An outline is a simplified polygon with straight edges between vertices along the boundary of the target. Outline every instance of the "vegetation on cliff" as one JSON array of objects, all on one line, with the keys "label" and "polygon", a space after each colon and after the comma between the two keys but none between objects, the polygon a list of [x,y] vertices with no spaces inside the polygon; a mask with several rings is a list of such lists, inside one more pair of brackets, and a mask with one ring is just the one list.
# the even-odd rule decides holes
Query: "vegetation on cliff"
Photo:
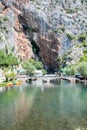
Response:
[{"label": "vegetation on cliff", "polygon": [[75,43],[73,47],[71,47],[71,49],[65,54],[61,56],[63,57],[59,57],[59,59],[62,71],[65,75],[77,75],[77,73],[82,76],[85,77],[87,77],[87,40],[86,42],[87,38],[86,35],[87,34],[78,36],[78,39],[80,39],[80,43],[78,44],[76,40],[74,41]]}]

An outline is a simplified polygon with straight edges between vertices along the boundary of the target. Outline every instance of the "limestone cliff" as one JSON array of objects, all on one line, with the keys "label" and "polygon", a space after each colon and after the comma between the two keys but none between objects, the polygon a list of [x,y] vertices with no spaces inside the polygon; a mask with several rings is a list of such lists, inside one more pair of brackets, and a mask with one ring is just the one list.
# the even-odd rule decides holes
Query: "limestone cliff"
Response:
[{"label": "limestone cliff", "polygon": [[[0,28],[4,29],[2,30],[1,29],[0,35],[2,40],[0,42],[0,48],[2,49],[6,48],[5,47],[7,43],[7,47],[9,51],[13,51],[14,54],[21,60],[25,60],[34,56],[33,55],[32,47],[29,40],[26,37],[25,33],[22,31],[24,31],[20,21],[19,17],[21,13],[21,11],[16,8],[12,5],[11,6],[7,6],[7,4],[6,3],[2,4],[0,3],[1,10],[0,15],[0,20],[3,19],[5,19],[6,17],[7,21],[3,20],[0,26]],[[4,31],[4,30],[5,27],[7,32]],[[3,26],[4,28],[2,28]],[[2,36],[3,34],[3,38]]]}]

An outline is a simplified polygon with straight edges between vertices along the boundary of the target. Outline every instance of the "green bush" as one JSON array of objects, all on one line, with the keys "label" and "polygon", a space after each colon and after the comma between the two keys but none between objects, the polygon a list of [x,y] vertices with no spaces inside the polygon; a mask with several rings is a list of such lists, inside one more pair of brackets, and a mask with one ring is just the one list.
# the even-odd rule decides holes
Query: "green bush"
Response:
[{"label": "green bush", "polygon": [[83,50],[83,53],[84,55],[87,54],[87,50]]},{"label": "green bush", "polygon": [[83,47],[87,47],[87,42],[85,40],[82,44]]},{"label": "green bush", "polygon": [[70,35],[68,32],[67,37],[71,40],[75,39],[75,38],[71,33]]},{"label": "green bush", "polygon": [[42,69],[42,73],[45,74],[48,72],[44,69]]},{"label": "green bush", "polygon": [[43,69],[43,65],[42,62],[36,61],[34,65],[37,70],[39,70]]},{"label": "green bush", "polygon": [[62,27],[61,29],[64,33],[65,31],[65,27]]},{"label": "green bush", "polygon": [[79,44],[78,43],[78,47],[81,47],[79,48],[83,47],[87,47],[87,42],[85,41],[83,42]]},{"label": "green bush", "polygon": [[78,67],[77,65],[77,70],[82,76],[87,77],[87,62],[82,62],[80,63],[79,63]]},{"label": "green bush", "polygon": [[58,33],[59,31],[59,29],[54,29],[53,31],[54,33]]},{"label": "green bush", "polygon": [[35,70],[42,70],[43,73],[46,73],[46,71],[44,70],[42,62],[38,61],[35,61],[34,59],[30,59],[26,61],[22,64],[22,67],[26,70],[26,74],[30,75],[28,76],[33,76],[35,74]]},{"label": "green bush", "polygon": [[75,75],[75,67],[73,66],[68,66],[64,68],[63,67],[62,71],[65,75],[69,76],[70,75]]},{"label": "green bush", "polygon": [[78,37],[78,40],[82,42],[84,42],[86,40],[87,36],[87,34],[86,33],[82,33],[84,34],[80,34]]},{"label": "green bush", "polygon": [[87,54],[83,55],[80,59],[80,62],[84,61],[87,62]]},{"label": "green bush", "polygon": [[71,14],[77,12],[77,10],[75,9],[66,9],[66,13],[70,13]]}]

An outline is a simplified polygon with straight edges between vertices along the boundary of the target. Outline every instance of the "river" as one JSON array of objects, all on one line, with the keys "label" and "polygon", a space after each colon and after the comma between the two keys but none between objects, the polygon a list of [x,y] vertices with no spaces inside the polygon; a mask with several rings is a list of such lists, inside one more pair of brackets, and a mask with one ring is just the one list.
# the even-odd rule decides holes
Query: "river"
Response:
[{"label": "river", "polygon": [[58,79],[60,80],[57,80],[53,83],[45,83],[35,82],[31,84],[26,84],[19,87],[15,87],[5,92],[0,93],[0,130],[87,130],[87,88],[82,84],[72,84],[66,81],[62,80]]}]

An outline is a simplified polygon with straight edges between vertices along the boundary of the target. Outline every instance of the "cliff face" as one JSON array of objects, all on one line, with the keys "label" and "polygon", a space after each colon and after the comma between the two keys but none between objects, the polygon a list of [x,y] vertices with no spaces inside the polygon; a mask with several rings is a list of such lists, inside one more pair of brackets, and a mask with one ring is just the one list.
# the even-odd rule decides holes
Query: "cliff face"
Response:
[{"label": "cliff face", "polygon": [[27,39],[23,29],[23,25],[22,27],[19,17],[21,13],[21,11],[16,8],[12,5],[11,0],[10,2],[8,1],[5,2],[4,0],[1,4],[0,2],[1,11],[0,12],[0,19],[1,23],[0,27],[1,29],[0,35],[1,39],[0,44],[0,48],[3,49],[7,46],[8,50],[8,51],[12,51],[20,60],[25,60],[31,57],[33,57],[33,54],[32,47],[29,40]]},{"label": "cliff face", "polygon": [[69,49],[72,45],[73,44],[69,36],[76,36],[83,33],[87,32],[87,16],[86,12],[87,8],[87,1],[85,0],[67,0],[45,0],[35,0],[34,2],[30,1],[30,3],[28,7],[25,8],[29,8],[30,12],[36,20],[37,22],[38,21],[39,18],[39,22],[40,23],[36,22],[39,24],[40,32],[44,31],[43,32],[43,35],[47,35],[49,30],[52,30],[54,32],[55,36],[56,37],[60,39],[61,43],[61,47],[62,47],[60,51],[63,53]]},{"label": "cliff face", "polygon": [[58,64],[57,59],[59,51],[60,45],[59,39],[55,38],[54,34],[52,33],[54,32],[49,32],[48,35],[48,37],[43,36],[39,36],[38,39],[37,43],[40,49],[39,55],[42,57],[42,61],[43,61],[47,70],[51,71],[55,69],[55,71],[58,67]]},{"label": "cliff face", "polygon": [[[10,26],[9,31],[8,30],[10,37],[7,38],[7,39],[9,46],[15,47],[14,52],[21,60],[25,60],[28,58],[38,55],[41,59],[47,69],[49,70],[53,69],[53,70],[58,68],[58,64],[59,64],[57,60],[58,56],[64,53],[73,46],[74,42],[72,42],[71,37],[72,36],[76,36],[86,32],[87,30],[87,20],[86,9],[87,1],[83,0],[71,0],[73,1],[67,0],[36,0],[32,1],[26,0],[2,0],[0,3],[0,16],[6,16],[8,19],[8,26]],[[39,51],[38,52],[38,53],[35,52]],[[35,55],[33,53],[34,51]]]}]

